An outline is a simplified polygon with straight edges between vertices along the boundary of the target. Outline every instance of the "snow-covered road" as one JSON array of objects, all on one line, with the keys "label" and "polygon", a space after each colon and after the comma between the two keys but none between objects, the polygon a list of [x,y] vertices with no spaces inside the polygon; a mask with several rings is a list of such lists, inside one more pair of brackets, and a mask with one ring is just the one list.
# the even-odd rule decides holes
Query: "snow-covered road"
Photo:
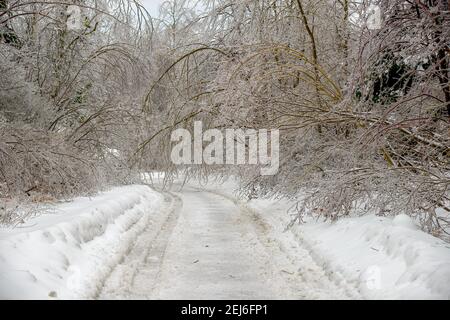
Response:
[{"label": "snow-covered road", "polygon": [[291,239],[293,234],[276,232],[253,211],[241,205],[235,200],[226,196],[188,186],[177,192],[165,193],[166,201],[170,204],[160,230],[146,229],[138,238],[133,248],[105,281],[98,297],[102,299],[126,298],[177,299],[247,299],[358,298],[357,291],[342,283],[338,286],[330,280],[322,268],[317,265],[307,251],[295,239]]},{"label": "snow-covered road", "polygon": [[90,198],[76,198],[71,201],[59,203],[16,228],[0,228],[0,298],[7,299],[285,299],[450,299],[450,247],[448,243],[422,232],[409,216],[383,217],[372,215],[346,218],[332,224],[307,217],[306,223],[284,230],[291,217],[287,213],[293,204],[285,199],[261,199],[239,200],[234,192],[236,183],[217,184],[213,181],[205,185],[193,181],[181,188],[178,184],[168,191],[159,191],[144,185],[116,187]]}]

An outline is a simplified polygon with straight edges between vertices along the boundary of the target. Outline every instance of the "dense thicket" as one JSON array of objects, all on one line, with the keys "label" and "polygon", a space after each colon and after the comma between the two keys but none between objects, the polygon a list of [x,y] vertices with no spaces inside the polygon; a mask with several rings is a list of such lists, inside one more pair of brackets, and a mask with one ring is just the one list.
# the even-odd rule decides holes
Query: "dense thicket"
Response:
[{"label": "dense thicket", "polygon": [[[384,215],[405,212],[418,218],[429,232],[441,233],[448,226],[449,166],[449,108],[450,14],[448,1],[385,1],[373,2],[285,0],[281,1],[203,1],[201,12],[189,22],[175,23],[177,15],[182,16],[185,11],[174,6],[166,18],[173,22],[170,29],[171,41],[166,45],[177,52],[157,83],[152,85],[145,107],[149,115],[159,118],[158,106],[168,110],[164,123],[191,128],[194,120],[200,119],[211,128],[277,128],[281,130],[281,166],[277,176],[261,177],[259,167],[224,167],[217,170],[227,175],[231,173],[240,175],[244,194],[250,197],[261,195],[287,196],[298,200],[297,219],[310,212],[334,220],[343,215],[371,212]],[[192,166],[186,172],[202,177],[215,170],[208,166]],[[159,143],[167,144],[168,132],[162,131]],[[157,100],[162,91],[170,93],[170,99]],[[155,136],[151,134],[148,145],[154,143]],[[192,37],[184,37],[188,29]]]},{"label": "dense thicket", "polygon": [[450,30],[450,3],[446,0],[382,1],[238,0],[168,1],[162,6],[159,17],[149,18],[136,2],[121,0],[79,0],[74,2],[82,9],[83,21],[81,30],[67,30],[67,3],[51,1],[14,1],[0,0],[1,45],[0,117],[2,134],[0,141],[0,197],[15,196],[37,189],[59,197],[94,190],[103,184],[132,181],[140,171],[161,170],[174,174],[183,168],[175,167],[170,160],[170,132],[177,127],[192,129],[193,120],[202,120],[206,128],[279,128],[281,133],[280,171],[274,176],[261,176],[258,166],[186,166],[188,176],[206,177],[213,173],[239,176],[245,196],[285,196],[298,200],[296,219],[310,213],[334,220],[351,212],[387,214],[407,213],[418,218],[427,231],[440,234],[448,227],[449,202]]},{"label": "dense thicket", "polygon": [[137,145],[141,101],[138,93],[149,80],[145,54],[152,30],[139,6],[127,1],[17,1],[1,0],[0,5],[0,213],[0,221],[9,222],[19,217],[13,215],[16,199],[23,201],[39,198],[59,198],[94,192],[104,185],[132,181],[135,177],[128,164],[127,153],[133,152],[133,143]]}]

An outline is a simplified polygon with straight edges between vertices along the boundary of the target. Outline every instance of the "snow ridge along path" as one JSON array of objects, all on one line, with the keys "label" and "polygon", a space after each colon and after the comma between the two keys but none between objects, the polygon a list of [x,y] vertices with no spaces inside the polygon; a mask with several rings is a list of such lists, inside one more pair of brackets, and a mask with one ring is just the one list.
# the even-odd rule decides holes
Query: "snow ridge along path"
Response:
[{"label": "snow ridge along path", "polygon": [[117,266],[105,282],[97,298],[104,299],[124,298],[129,299],[334,299],[361,298],[355,287],[333,282],[324,270],[312,258],[308,251],[300,246],[290,233],[282,233],[259,218],[256,212],[241,205],[235,200],[226,196],[189,186],[185,186],[180,192],[165,194],[165,200],[169,208],[165,214],[165,221],[159,231],[154,228],[145,229],[138,238],[134,246]]},{"label": "snow ridge along path", "polygon": [[146,186],[123,186],[100,194],[92,198],[78,198],[68,203],[56,205],[53,211],[30,220],[19,228],[11,229],[0,228],[0,298],[9,299],[95,298],[117,264],[121,262],[134,245],[136,239],[145,229],[159,229],[159,220],[164,215],[160,214],[164,196]]},{"label": "snow ridge along path", "polygon": [[0,228],[0,299],[11,299],[205,299],[450,299],[450,245],[421,231],[408,216],[402,214],[394,218],[370,215],[344,219],[332,224],[313,221],[284,230],[289,218],[286,213],[292,204],[280,199],[255,199],[240,202],[234,194],[234,181],[228,184],[209,184],[205,186],[192,182],[182,188],[176,183],[172,192],[158,191],[147,186],[126,186],[115,188],[91,198],[77,198],[70,202],[55,205],[52,212],[45,212],[14,229]]}]

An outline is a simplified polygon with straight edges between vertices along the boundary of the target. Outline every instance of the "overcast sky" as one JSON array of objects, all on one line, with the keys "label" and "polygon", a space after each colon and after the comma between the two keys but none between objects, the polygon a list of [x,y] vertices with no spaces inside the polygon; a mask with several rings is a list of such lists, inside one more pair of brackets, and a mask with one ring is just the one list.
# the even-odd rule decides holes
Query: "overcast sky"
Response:
[{"label": "overcast sky", "polygon": [[158,16],[160,3],[161,4],[166,0],[139,0],[145,8],[149,11],[150,15],[154,17]]}]

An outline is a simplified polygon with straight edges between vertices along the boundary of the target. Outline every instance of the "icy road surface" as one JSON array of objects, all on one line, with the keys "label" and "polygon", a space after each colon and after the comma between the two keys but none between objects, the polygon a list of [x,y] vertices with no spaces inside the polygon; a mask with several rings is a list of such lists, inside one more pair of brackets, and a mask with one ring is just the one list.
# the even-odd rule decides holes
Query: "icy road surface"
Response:
[{"label": "icy road surface", "polygon": [[357,290],[353,287],[342,283],[338,285],[332,281],[297,240],[293,239],[291,233],[283,233],[259,219],[258,214],[240,204],[232,198],[192,187],[184,187],[181,191],[165,193],[165,200],[170,208],[160,229],[149,228],[143,231],[138,238],[133,247],[104,282],[97,298],[104,299],[300,299],[332,299],[359,298]]},{"label": "icy road surface", "polygon": [[383,217],[371,215],[349,217],[333,223],[317,221],[312,217],[305,223],[283,231],[291,218],[288,213],[293,204],[283,199],[262,199],[240,200],[235,196],[235,182],[223,184],[191,182],[181,190],[178,184],[168,192],[159,192],[145,185],[120,186],[91,197],[83,197],[56,204],[15,228],[0,227],[0,299],[220,299],[450,299],[450,244],[423,232],[415,222],[405,214],[394,217]]}]

